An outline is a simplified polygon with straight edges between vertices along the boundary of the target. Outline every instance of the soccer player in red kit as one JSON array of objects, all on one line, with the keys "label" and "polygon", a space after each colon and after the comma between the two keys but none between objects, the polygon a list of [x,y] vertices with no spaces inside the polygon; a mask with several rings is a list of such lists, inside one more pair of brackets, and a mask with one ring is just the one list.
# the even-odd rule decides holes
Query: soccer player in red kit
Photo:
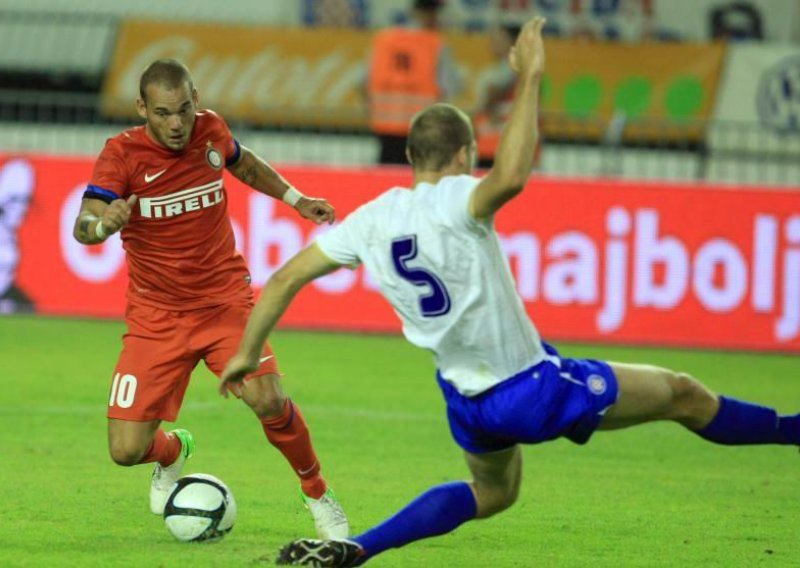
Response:
[{"label": "soccer player in red kit", "polygon": [[[334,210],[326,200],[305,197],[274,170],[235,139],[222,118],[210,110],[198,110],[198,97],[188,70],[176,60],[153,61],[141,76],[137,111],[146,124],[125,131],[108,140],[97,161],[75,223],[74,236],[81,243],[93,246],[119,230],[127,258],[130,279],[125,317],[128,329],[111,384],[108,415],[109,455],[120,466],[155,462],[149,502],[153,513],[162,514],[170,490],[194,449],[194,440],[188,430],[163,431],[161,421],[175,422],[193,368],[202,360],[218,377],[236,352],[253,303],[248,268],[235,246],[223,180],[223,168],[259,192],[287,202],[303,217],[318,224],[334,220]],[[323,477],[301,410],[282,391],[276,358],[268,344],[261,355],[259,368],[249,376],[239,395],[259,419],[268,440],[283,454],[300,479],[302,494],[322,538],[346,538],[349,526],[343,511]]]}]

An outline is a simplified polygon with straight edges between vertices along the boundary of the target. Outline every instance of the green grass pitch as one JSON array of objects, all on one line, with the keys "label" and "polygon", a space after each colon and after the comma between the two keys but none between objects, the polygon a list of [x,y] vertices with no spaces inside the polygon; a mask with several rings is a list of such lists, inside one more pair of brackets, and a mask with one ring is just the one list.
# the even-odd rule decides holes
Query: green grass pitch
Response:
[{"label": "green grass pitch", "polygon": [[[0,452],[3,506],[0,516],[0,566],[144,566],[183,567],[270,565],[279,546],[292,538],[313,535],[313,525],[300,503],[297,484],[289,467],[265,439],[259,425],[242,403],[217,396],[214,377],[203,368],[195,372],[178,424],[193,431],[199,448],[185,471],[216,474],[230,486],[240,507],[237,525],[223,542],[209,545],[178,544],[167,532],[161,519],[148,513],[149,466],[120,468],[107,458],[105,412],[109,382],[125,326],[119,322],[7,317],[0,318]],[[710,445],[671,424],[651,424],[620,432],[600,433],[584,448],[563,440],[525,449],[524,486],[516,506],[491,520],[469,523],[452,534],[388,552],[369,564],[376,567],[415,566],[459,567],[800,566],[800,456],[794,447],[729,448]],[[272,340],[285,374],[285,388],[304,411],[327,477],[343,503],[356,533],[378,522],[431,485],[468,476],[460,451],[450,438],[430,356],[396,337],[278,332]],[[800,360],[789,356],[590,346],[558,345],[567,355],[653,363],[691,372],[719,392],[776,406],[784,413],[800,410]]]}]

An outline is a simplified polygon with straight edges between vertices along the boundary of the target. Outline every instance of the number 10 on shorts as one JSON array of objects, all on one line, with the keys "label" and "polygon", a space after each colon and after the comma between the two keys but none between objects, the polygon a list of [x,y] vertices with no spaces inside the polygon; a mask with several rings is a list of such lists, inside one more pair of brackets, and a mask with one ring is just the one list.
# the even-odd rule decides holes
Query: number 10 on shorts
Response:
[{"label": "number 10 on shorts", "polygon": [[133,404],[137,388],[137,380],[135,376],[128,374],[122,375],[118,372],[114,376],[109,401],[109,406],[117,406],[121,408],[130,408]]}]

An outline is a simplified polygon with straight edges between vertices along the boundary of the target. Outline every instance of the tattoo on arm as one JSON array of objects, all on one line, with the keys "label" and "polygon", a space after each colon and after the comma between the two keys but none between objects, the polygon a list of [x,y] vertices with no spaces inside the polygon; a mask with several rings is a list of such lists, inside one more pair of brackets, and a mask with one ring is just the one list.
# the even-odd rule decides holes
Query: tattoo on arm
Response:
[{"label": "tattoo on arm", "polygon": [[285,190],[290,185],[284,179],[263,160],[252,153],[249,149],[242,147],[242,154],[240,160],[233,166],[229,170],[236,178],[258,191],[279,200]]},{"label": "tattoo on arm", "polygon": [[255,165],[252,165],[239,172],[239,179],[248,185],[252,185],[258,177],[257,169]]}]

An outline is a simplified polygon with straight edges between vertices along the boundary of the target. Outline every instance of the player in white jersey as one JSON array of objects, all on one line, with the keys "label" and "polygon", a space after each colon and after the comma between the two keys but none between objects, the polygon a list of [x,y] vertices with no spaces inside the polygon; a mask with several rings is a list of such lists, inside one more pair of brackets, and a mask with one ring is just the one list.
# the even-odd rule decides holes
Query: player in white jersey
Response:
[{"label": "player in white jersey", "polygon": [[358,209],[344,221],[301,252],[272,276],[249,320],[238,353],[223,372],[222,393],[239,388],[241,379],[257,365],[262,345],[296,292],[309,282],[342,266],[366,265],[403,322],[403,332],[409,341],[434,352],[452,434],[464,451],[473,480],[436,485],[381,524],[349,540],[296,540],[279,551],[278,564],[325,566],[357,566],[388,549],[447,532],[472,519],[489,517],[511,506],[517,498],[521,477],[521,443],[536,443],[561,437],[584,444],[596,429],[616,429],[654,420],[672,420],[710,441],[723,444],[773,444],[800,445],[800,415],[779,416],[775,410],[716,395],[689,375],[651,366],[564,358],[541,340],[523,307],[493,227],[493,215],[525,188],[537,139],[538,90],[544,66],[541,17],[527,23],[510,55],[512,67],[519,75],[518,92],[492,170],[482,179],[470,177],[475,145],[468,117],[454,106],[437,104],[421,112],[411,123],[407,152],[414,171],[414,189],[394,188]]}]

